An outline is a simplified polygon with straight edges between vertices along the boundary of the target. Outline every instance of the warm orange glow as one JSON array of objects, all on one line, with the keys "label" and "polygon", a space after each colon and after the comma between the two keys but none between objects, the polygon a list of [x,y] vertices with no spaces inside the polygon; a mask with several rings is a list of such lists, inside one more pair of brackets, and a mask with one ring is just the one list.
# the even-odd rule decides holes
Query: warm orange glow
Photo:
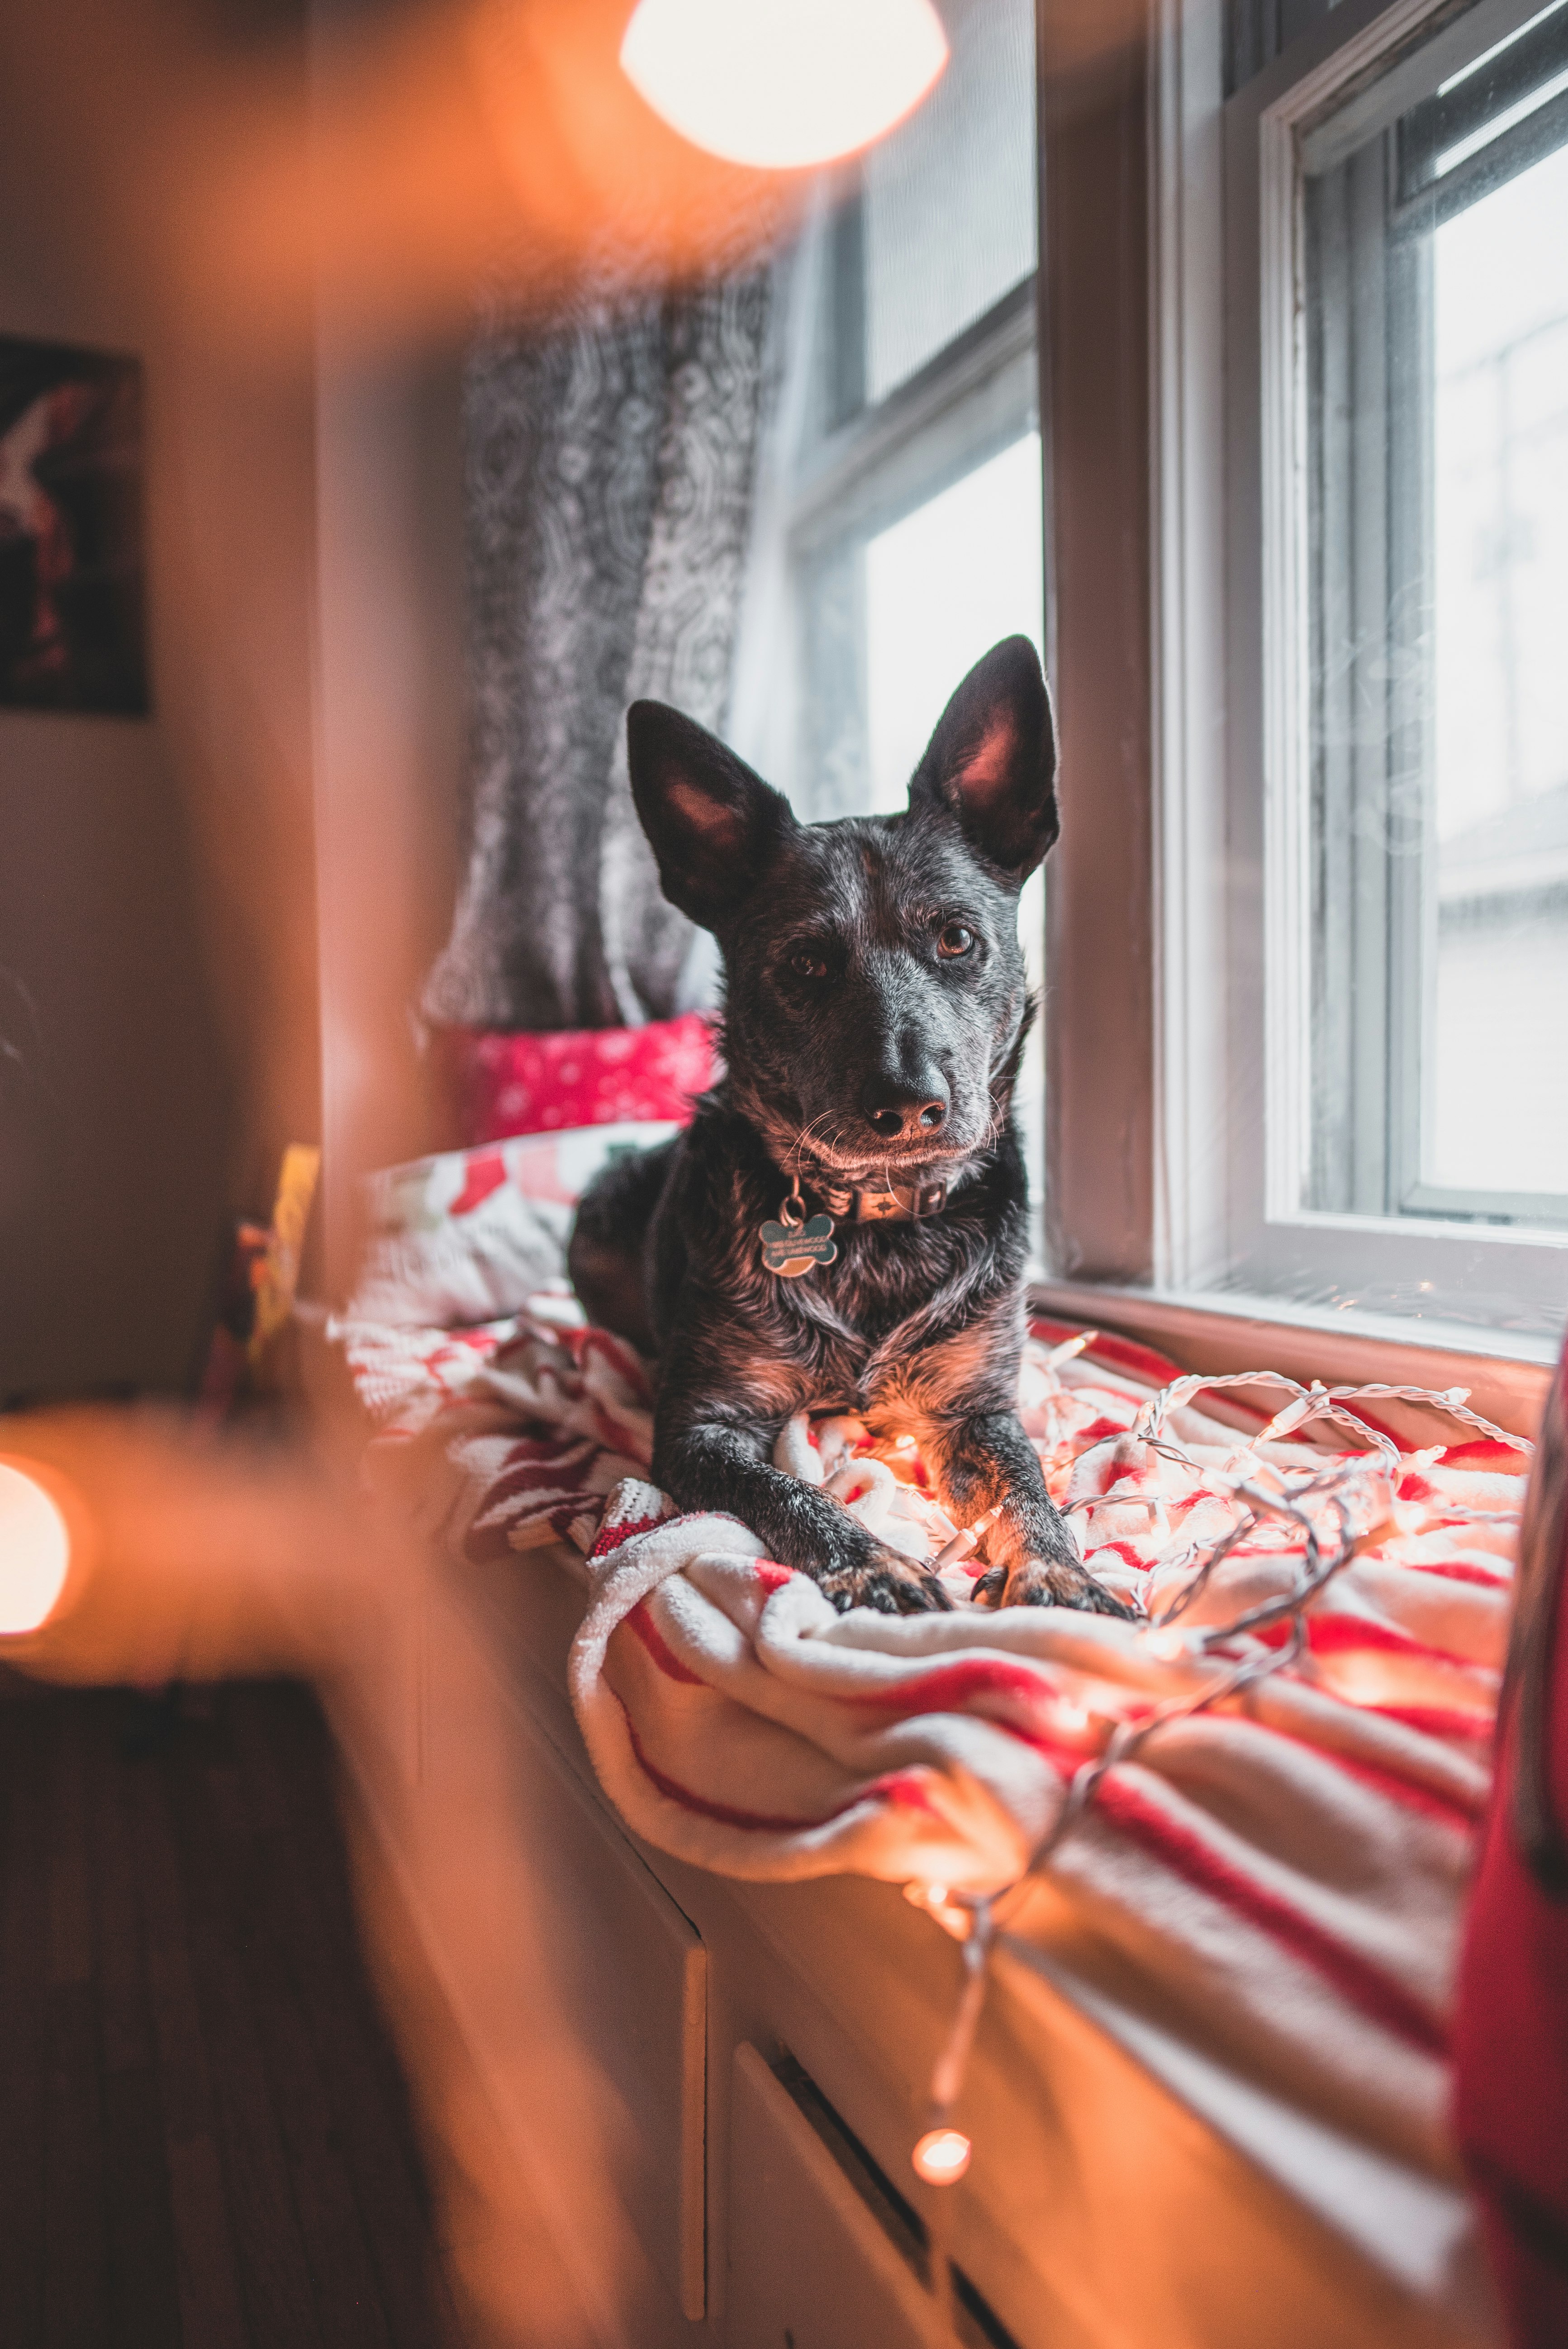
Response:
[{"label": "warm orange glow", "polygon": [[1173,1628],[1156,1630],[1144,1634],[1142,1643],[1147,1651],[1162,1661],[1173,1661],[1182,1656],[1187,1647],[1185,1634]]},{"label": "warm orange glow", "polygon": [[25,1464],[15,1460],[0,1460],[0,1636],[14,1637],[36,1631],[52,1614],[65,1585],[71,1557],[71,1538],[65,1515],[53,1495]]},{"label": "warm orange glow", "polygon": [[947,62],[947,40],[930,0],[639,0],[619,52],[626,77],[655,112],[695,145],[726,160],[769,170],[821,164],[870,145],[912,110],[933,87]]},{"label": "warm orange glow", "polygon": [[969,2167],[972,2150],[971,2140],[957,2129],[944,2127],[927,2131],[915,2145],[911,2158],[916,2173],[930,2185],[949,2185],[961,2179]]}]

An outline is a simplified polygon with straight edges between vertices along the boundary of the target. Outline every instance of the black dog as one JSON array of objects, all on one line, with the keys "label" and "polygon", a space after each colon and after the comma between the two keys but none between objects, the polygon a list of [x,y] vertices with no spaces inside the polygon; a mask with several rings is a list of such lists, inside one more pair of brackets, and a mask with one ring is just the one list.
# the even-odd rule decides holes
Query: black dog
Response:
[{"label": "black dog", "polygon": [[654,1475],[684,1508],[730,1510],[755,1529],[776,1557],[813,1576],[836,1605],[911,1610],[949,1604],[935,1578],[879,1541],[835,1500],[770,1464],[777,1432],[802,1405],[832,1405],[861,1415],[874,1432],[913,1433],[955,1523],[1006,1504],[985,1545],[1004,1600],[1126,1612],[1084,1569],[1015,1412],[1024,1319],[1026,1184],[1011,1102],[1032,1008],[1017,935],[1017,893],[1057,837],[1056,749],[1048,692],[1033,647],[1014,636],[978,662],[950,701],[911,783],[907,813],[800,826],[786,801],[702,728],[664,704],[640,701],[628,713],[631,787],[669,900],[719,939],[727,969],[726,1074],[673,1143],[612,1165],[583,1196],[571,1246],[571,1274],[589,1315],[659,1355]]}]

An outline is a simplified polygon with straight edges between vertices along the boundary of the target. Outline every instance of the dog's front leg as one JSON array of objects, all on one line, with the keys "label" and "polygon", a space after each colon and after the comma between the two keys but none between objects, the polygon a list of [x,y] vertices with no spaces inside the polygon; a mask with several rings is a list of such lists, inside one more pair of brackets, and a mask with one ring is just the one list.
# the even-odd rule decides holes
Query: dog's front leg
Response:
[{"label": "dog's front leg", "polygon": [[726,1511],[741,1518],[767,1544],[769,1556],[812,1577],[840,1612],[859,1605],[894,1613],[944,1609],[952,1604],[934,1577],[878,1539],[833,1497],[773,1466],[768,1456],[775,1431],[715,1417],[695,1417],[676,1429],[658,1432],[653,1465],[655,1479],[685,1509]]},{"label": "dog's front leg", "polygon": [[944,1493],[948,1512],[958,1523],[971,1523],[1000,1502],[1004,1513],[984,1538],[991,1569],[976,1587],[977,1595],[991,1597],[1000,1590],[1000,1603],[1069,1607],[1126,1617],[1130,1610],[1090,1575],[1080,1559],[1066,1523],[1049,1497],[1038,1459],[1014,1411],[979,1410],[944,1419],[923,1433],[923,1446]]}]

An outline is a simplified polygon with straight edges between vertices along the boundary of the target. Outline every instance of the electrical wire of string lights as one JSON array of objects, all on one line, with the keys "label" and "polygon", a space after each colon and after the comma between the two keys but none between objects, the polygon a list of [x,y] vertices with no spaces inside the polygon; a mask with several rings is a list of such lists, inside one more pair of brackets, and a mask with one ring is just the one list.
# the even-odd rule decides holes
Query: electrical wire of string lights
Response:
[{"label": "electrical wire of string lights", "polygon": [[[1534,1445],[1491,1423],[1469,1407],[1468,1390],[1436,1391],[1393,1385],[1306,1387],[1272,1371],[1181,1377],[1151,1399],[1117,1446],[1130,1452],[1136,1443],[1224,1492],[1236,1512],[1233,1524],[1206,1542],[1194,1541],[1155,1565],[1160,1573],[1193,1569],[1170,1601],[1147,1618],[1139,1638],[1157,1658],[1210,1672],[1202,1684],[1109,1727],[1104,1745],[1073,1773],[1056,1817],[1009,1885],[985,1896],[944,1888],[906,1888],[918,1905],[965,1914],[963,1981],[952,2023],[933,2072],[925,2128],[911,2153],[915,2173],[932,2187],[954,2183],[969,2168],[971,2140],[953,2124],[985,1997],[992,1956],[1029,1888],[1087,1818],[1102,1780],[1172,1724],[1229,1702],[1300,1661],[1306,1645],[1305,1612],[1357,1554],[1390,1532],[1399,1478],[1441,1456],[1443,1446],[1405,1454],[1383,1429],[1358,1415],[1353,1405],[1391,1402],[1446,1414],[1478,1435],[1532,1456]],[[1226,1557],[1272,1519],[1298,1531],[1305,1553],[1290,1588],[1243,1608],[1225,1622],[1185,1626],[1181,1622]],[[1292,1398],[1263,1429],[1241,1444],[1224,1471],[1199,1462],[1166,1428],[1170,1417],[1202,1392],[1261,1384],[1289,1389]],[[1323,1421],[1369,1447],[1355,1458],[1284,1464],[1260,1459],[1262,1446],[1295,1436]],[[940,2306],[952,2317],[953,2291],[940,2199],[931,2231],[929,2283]],[[1170,1495],[1122,1491],[1115,1482],[1106,1492],[1070,1503],[1068,1514],[1116,1503],[1147,1506],[1159,1522]],[[1445,1499],[1444,1516],[1476,1523],[1514,1522],[1514,1515]],[[1260,1638],[1283,1625],[1287,1636],[1278,1643]]]}]

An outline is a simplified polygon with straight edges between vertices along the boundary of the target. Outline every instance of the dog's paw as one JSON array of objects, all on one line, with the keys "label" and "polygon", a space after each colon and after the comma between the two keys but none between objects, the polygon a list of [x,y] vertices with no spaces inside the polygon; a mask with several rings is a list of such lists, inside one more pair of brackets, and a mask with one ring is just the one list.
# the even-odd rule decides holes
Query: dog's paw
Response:
[{"label": "dog's paw", "polygon": [[820,1587],[839,1613],[845,1613],[859,1606],[892,1614],[952,1610],[954,1602],[933,1573],[890,1547],[878,1547],[867,1561],[829,1572],[819,1578]]},{"label": "dog's paw", "polygon": [[1002,1588],[999,1603],[1003,1606],[1063,1607],[1105,1614],[1129,1620],[1137,1619],[1132,1609],[1098,1581],[1080,1562],[1027,1557],[1015,1565]]},{"label": "dog's paw", "polygon": [[993,1609],[1001,1605],[1007,1577],[1007,1569],[999,1564],[989,1568],[973,1582],[971,1592],[972,1601],[977,1605]]}]

